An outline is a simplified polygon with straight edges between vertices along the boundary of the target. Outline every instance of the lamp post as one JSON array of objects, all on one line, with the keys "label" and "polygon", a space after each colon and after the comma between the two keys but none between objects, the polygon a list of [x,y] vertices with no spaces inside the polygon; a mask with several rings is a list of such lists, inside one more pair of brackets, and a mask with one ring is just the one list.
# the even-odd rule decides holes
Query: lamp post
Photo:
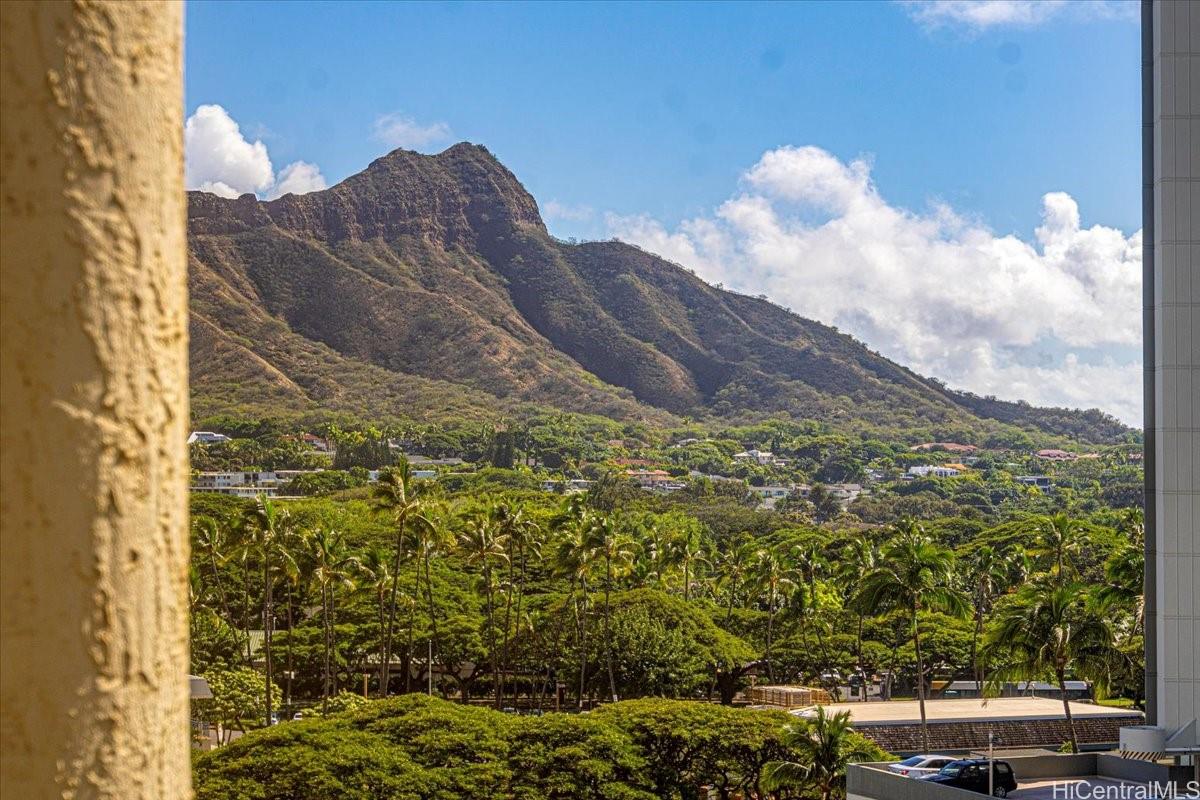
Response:
[{"label": "lamp post", "polygon": [[994,796],[994,734],[992,729],[989,725],[988,738],[988,796]]}]

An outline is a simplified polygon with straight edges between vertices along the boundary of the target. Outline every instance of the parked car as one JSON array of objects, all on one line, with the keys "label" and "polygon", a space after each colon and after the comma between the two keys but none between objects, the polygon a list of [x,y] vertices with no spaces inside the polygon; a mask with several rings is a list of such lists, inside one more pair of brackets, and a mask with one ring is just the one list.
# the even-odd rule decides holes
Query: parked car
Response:
[{"label": "parked car", "polygon": [[[985,794],[989,792],[988,759],[962,759],[953,761],[936,773],[920,777],[919,779]],[[994,761],[992,796],[1002,798],[1006,797],[1018,787],[1010,764],[1005,761]]]},{"label": "parked car", "polygon": [[958,759],[952,756],[928,755],[917,755],[887,766],[888,770],[903,775],[914,777],[933,774],[939,771],[944,767]]}]

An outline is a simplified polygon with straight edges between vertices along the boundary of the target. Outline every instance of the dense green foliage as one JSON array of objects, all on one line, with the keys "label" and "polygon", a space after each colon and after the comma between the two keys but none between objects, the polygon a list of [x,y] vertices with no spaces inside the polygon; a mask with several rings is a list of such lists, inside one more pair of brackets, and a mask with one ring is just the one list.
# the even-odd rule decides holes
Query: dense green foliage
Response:
[{"label": "dense green foliage", "polygon": [[[649,700],[618,702],[590,715],[549,714],[541,717],[515,716],[453,704],[420,695],[405,695],[321,719],[291,723],[253,733],[196,760],[195,777],[197,800],[280,800],[303,797],[309,800],[431,800],[435,798],[479,798],[523,800],[694,800],[701,786],[712,787],[721,798],[749,795],[769,797],[762,787],[765,766],[777,761],[808,758],[804,750],[787,746],[789,717],[777,712],[746,711],[692,702]],[[851,760],[882,760],[886,754],[852,733],[844,739]],[[796,789],[808,785],[801,779],[785,784]],[[778,796],[797,796],[786,788]]]},{"label": "dense green foliage", "polygon": [[[368,426],[345,418],[313,427],[339,449],[336,457],[292,446],[303,439],[296,424],[212,420],[233,442],[199,448],[200,457],[236,469],[272,461],[278,470],[322,458],[327,469],[290,478],[287,499],[250,501],[212,494],[193,494],[192,667],[222,689],[204,717],[228,730],[262,728],[268,715],[316,717],[253,733],[199,762],[202,796],[289,797],[307,786],[305,797],[681,797],[703,784],[725,793],[775,791],[782,797],[837,796],[845,759],[858,756],[861,740],[843,737],[834,718],[803,723],[728,707],[752,681],[814,685],[845,698],[853,676],[875,676],[892,695],[926,697],[933,680],[1081,679],[1140,704],[1141,496],[1114,508],[1112,489],[1140,481],[1140,467],[1127,446],[1057,461],[1000,446],[982,447],[952,478],[906,476],[908,466],[959,463],[965,453],[793,423],[663,431],[588,417],[550,414],[500,428],[484,424]],[[1056,628],[1102,619],[1105,634],[1086,633],[1057,653],[1037,648]],[[672,491],[645,491],[625,472],[657,467],[677,483]],[[868,492],[851,501],[820,480],[869,481]],[[453,458],[418,475],[401,452]],[[797,486],[770,509],[754,492],[760,486]],[[1046,492],[1015,480],[1020,475],[1042,476]],[[479,704],[546,716],[490,714]],[[744,457],[751,448],[775,453],[766,463]],[[431,703],[414,692],[429,692],[455,704]]]}]

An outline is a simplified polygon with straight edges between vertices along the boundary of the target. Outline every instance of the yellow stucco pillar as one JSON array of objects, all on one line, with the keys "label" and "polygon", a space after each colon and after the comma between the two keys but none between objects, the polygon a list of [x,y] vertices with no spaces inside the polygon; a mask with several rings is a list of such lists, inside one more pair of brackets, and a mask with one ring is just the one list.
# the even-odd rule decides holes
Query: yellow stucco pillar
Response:
[{"label": "yellow stucco pillar", "polygon": [[186,367],[186,270],[182,143],[182,6],[174,2],[72,2],[0,3],[0,368],[0,796],[17,800],[52,798],[185,798],[190,795],[187,672]]}]

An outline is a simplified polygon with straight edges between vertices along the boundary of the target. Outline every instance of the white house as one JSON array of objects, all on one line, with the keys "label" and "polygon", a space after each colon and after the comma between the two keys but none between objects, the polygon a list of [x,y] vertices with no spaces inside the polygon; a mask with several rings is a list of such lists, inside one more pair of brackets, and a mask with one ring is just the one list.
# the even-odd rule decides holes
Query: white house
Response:
[{"label": "white house", "polygon": [[214,471],[197,473],[190,488],[194,492],[216,493],[241,497],[276,496],[280,481],[275,472],[265,471]]},{"label": "white house", "polygon": [[762,451],[755,449],[733,454],[733,460],[741,462],[751,462],[756,463],[761,466],[785,466],[791,462],[789,458],[774,455],[771,451]]},{"label": "white house", "polygon": [[187,440],[188,445],[195,443],[208,444],[215,444],[229,441],[230,437],[219,433],[204,431],[192,431]]},{"label": "white house", "polygon": [[908,468],[908,475],[915,477],[926,477],[931,475],[935,477],[944,478],[956,476],[960,474],[960,470],[949,466],[929,465],[919,465]]}]

